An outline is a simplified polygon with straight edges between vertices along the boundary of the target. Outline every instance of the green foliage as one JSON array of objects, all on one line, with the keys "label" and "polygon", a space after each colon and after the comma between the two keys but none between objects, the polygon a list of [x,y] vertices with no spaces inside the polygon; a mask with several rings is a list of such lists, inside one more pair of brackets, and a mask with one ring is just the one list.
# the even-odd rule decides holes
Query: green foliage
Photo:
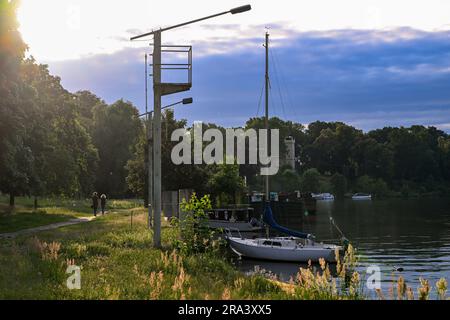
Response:
[{"label": "green foliage", "polygon": [[211,210],[211,202],[209,196],[206,195],[199,199],[194,193],[187,202],[184,198],[180,205],[183,215],[179,222],[179,226],[181,238],[180,240],[176,240],[175,245],[182,253],[192,253],[209,251],[214,249],[214,232],[209,229],[208,224],[208,217],[207,210]]},{"label": "green foliage", "polygon": [[148,154],[146,134],[145,136],[144,130],[140,135],[136,144],[134,147],[135,148],[133,157],[128,160],[125,168],[127,172],[126,181],[129,190],[134,194],[144,197],[147,191],[146,188],[146,178],[148,174],[147,167],[146,169]]},{"label": "green foliage", "polygon": [[302,175],[301,178],[301,191],[304,192],[311,192],[315,193],[320,191],[320,174],[318,170],[314,168],[306,170]]},{"label": "green foliage", "polygon": [[[137,109],[120,101],[110,108],[119,116],[95,120],[94,108],[106,107],[104,102],[88,91],[82,91],[72,94],[62,87],[59,77],[50,75],[47,66],[38,64],[32,57],[24,60],[25,46],[17,29],[18,25],[15,16],[17,1],[1,1],[0,3],[1,11],[0,37],[3,43],[0,49],[0,134],[0,191],[10,194],[12,204],[16,195],[31,194],[37,196],[54,195],[75,197],[81,197],[93,192],[95,180],[105,180],[104,171],[115,173],[107,179],[117,180],[115,188],[122,197],[126,190],[124,170],[123,166],[131,156],[122,148],[121,141],[128,147],[134,143],[133,133],[139,130],[140,121],[136,119]],[[111,134],[104,133],[110,141],[102,140],[98,131],[106,127]],[[117,161],[117,166],[109,165],[113,161]],[[105,152],[105,147],[113,151]]]},{"label": "green foliage", "polygon": [[306,132],[308,137],[307,141],[309,142],[305,147],[306,163],[309,168],[315,168],[320,172],[338,172],[348,176],[354,175],[354,164],[352,160],[352,147],[363,135],[362,131],[356,129],[341,122],[331,123],[316,122],[309,125]]},{"label": "green foliage", "polygon": [[270,190],[277,191],[292,192],[300,189],[300,177],[297,172],[289,167],[282,167],[276,175],[270,177]]},{"label": "green foliage", "polygon": [[99,163],[99,167],[96,174],[96,190],[116,197],[125,195],[127,190],[126,180],[127,172],[125,168],[128,160],[132,158],[133,154],[133,148],[142,133],[143,129],[142,123],[138,117],[138,110],[131,103],[120,100],[110,106],[98,105],[93,110],[94,115],[93,122],[93,141],[98,150],[100,159]]},{"label": "green foliage", "polygon": [[337,173],[336,173],[331,176],[330,181],[332,187],[332,191],[335,196],[341,198],[344,196],[347,191],[347,180],[344,175]]},{"label": "green foliage", "polygon": [[[171,135],[173,131],[179,128],[184,128],[186,125],[186,120],[175,120],[173,110],[167,109],[162,114],[162,147],[161,151],[162,159],[162,186],[164,190],[193,189],[200,191],[205,187],[206,171],[203,166],[193,166],[188,164],[184,165],[174,165],[171,159],[171,152],[173,147],[177,142],[171,141]],[[126,169],[127,173],[126,180],[129,189],[135,194],[144,197],[147,190],[146,186],[148,150],[147,147],[147,127],[139,133],[139,136],[133,148],[133,154],[126,164]],[[178,178],[183,175],[183,179]]]},{"label": "green foliage", "polygon": [[389,189],[385,181],[384,181],[380,178],[373,178],[366,175],[363,176],[358,178],[355,185],[356,190],[354,191],[358,192],[362,192],[371,194],[376,197],[381,197],[385,196],[389,194]]},{"label": "green foliage", "polygon": [[221,205],[236,204],[237,195],[241,192],[245,190],[244,180],[239,174],[239,166],[235,164],[221,164],[216,166],[215,172],[211,175],[207,184],[210,191],[213,195],[217,196],[220,200]]},{"label": "green foliage", "polygon": [[16,18],[16,13],[19,2],[17,1],[0,0],[0,37],[1,41],[0,50],[0,191],[10,193],[13,201],[15,194],[26,191],[28,185],[32,179],[33,172],[32,163],[33,160],[30,148],[25,144],[23,136],[26,131],[25,125],[26,111],[26,106],[22,105],[19,98],[27,90],[20,78],[20,74],[21,62],[25,54],[26,46],[22,39],[18,29],[19,24]]},{"label": "green foliage", "polygon": [[[296,154],[299,154],[301,150],[299,143],[305,140],[304,127],[302,124],[296,122],[290,121],[285,121],[277,117],[271,117],[269,120],[269,128],[274,129],[278,129],[280,136],[280,141],[284,141],[287,136],[292,136],[298,144],[295,146]],[[255,129],[261,129],[265,128],[265,117],[259,117],[257,118],[250,118],[246,123],[244,127],[246,129],[252,128]],[[280,143],[280,154],[284,155],[286,151],[285,143]]]}]

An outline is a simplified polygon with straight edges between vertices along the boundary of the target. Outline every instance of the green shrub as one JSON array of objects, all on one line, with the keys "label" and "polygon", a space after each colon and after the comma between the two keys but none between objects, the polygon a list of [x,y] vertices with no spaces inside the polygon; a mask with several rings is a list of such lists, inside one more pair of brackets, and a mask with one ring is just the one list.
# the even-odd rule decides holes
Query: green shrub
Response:
[{"label": "green shrub", "polygon": [[390,192],[389,188],[387,184],[383,179],[379,178],[373,178],[369,176],[365,175],[358,178],[355,185],[356,189],[355,191],[360,192],[368,193],[371,194],[376,197],[383,197],[388,196]]},{"label": "green shrub", "polygon": [[184,213],[178,224],[180,231],[181,239],[176,239],[173,245],[184,253],[188,253],[203,252],[215,248],[214,236],[214,232],[209,229],[208,224],[208,219],[207,210],[211,209],[211,202],[208,195],[203,196],[202,198],[198,199],[195,192],[187,202],[184,198],[180,206]]},{"label": "green shrub", "polygon": [[301,188],[303,192],[319,192],[320,186],[320,180],[321,176],[318,170],[314,168],[312,168],[307,170],[302,174],[301,179]]},{"label": "green shrub", "polygon": [[344,175],[337,173],[335,173],[330,179],[331,187],[332,185],[332,190],[335,196],[341,198],[343,197],[347,190],[347,180]]}]

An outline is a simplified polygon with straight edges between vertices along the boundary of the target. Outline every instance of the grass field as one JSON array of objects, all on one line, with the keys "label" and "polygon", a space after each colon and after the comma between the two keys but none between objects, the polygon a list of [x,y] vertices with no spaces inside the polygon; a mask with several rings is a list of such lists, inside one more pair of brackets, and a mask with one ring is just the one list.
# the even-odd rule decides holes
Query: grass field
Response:
[{"label": "grass field", "polygon": [[[90,207],[91,203],[89,199],[81,200],[75,200],[55,198],[49,198],[39,199],[39,206],[37,210],[34,209],[34,199],[26,197],[17,197],[15,206],[12,211],[9,206],[9,198],[4,195],[0,197],[0,233],[12,232],[24,229],[60,222],[67,221],[71,219],[89,216],[93,214]],[[107,210],[112,211],[131,209],[141,206],[141,201],[135,200],[112,200],[107,202]]]},{"label": "grass field", "polygon": [[[136,208],[110,214],[89,223],[67,227],[40,233],[34,237],[26,237],[0,241],[0,299],[147,299],[214,298],[219,299],[233,296],[241,298],[252,297],[266,298],[270,297],[287,298],[286,293],[268,280],[258,277],[246,279],[225,260],[213,255],[196,255],[184,257],[173,252],[170,247],[171,238],[175,236],[176,228],[164,227],[162,234],[165,250],[151,249],[151,234],[145,227],[145,217],[142,209]],[[66,269],[71,263],[81,266],[81,290],[69,290],[66,285]],[[131,210],[134,215],[133,228],[130,222]],[[235,284],[241,286],[242,290],[235,292]]]}]

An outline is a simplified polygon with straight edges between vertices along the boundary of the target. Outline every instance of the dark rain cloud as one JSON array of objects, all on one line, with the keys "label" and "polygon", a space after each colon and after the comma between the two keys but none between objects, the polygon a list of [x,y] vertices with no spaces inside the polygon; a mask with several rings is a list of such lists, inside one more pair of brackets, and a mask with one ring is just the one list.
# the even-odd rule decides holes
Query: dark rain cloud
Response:
[{"label": "dark rain cloud", "polygon": [[[366,130],[389,125],[408,125],[415,124],[434,125],[450,131],[450,31],[426,32],[403,27],[390,31],[340,30],[317,32],[297,32],[282,30],[285,37],[273,41],[270,58],[271,72],[271,114],[305,123],[317,120],[348,122]],[[260,99],[264,78],[264,58],[263,37],[251,37],[252,30],[246,30],[248,37],[235,43],[218,38],[215,42],[198,41],[194,43],[193,89],[189,92],[172,97],[163,101],[168,103],[185,96],[193,96],[195,103],[190,106],[182,106],[176,112],[177,116],[186,118],[190,121],[199,120],[218,123],[227,126],[240,125],[251,116],[261,115],[263,107]],[[62,77],[64,85],[70,90],[89,89],[109,102],[122,98],[132,101],[142,110],[144,105],[143,49],[130,48],[108,55],[98,55],[71,61],[49,63],[52,72]]]}]

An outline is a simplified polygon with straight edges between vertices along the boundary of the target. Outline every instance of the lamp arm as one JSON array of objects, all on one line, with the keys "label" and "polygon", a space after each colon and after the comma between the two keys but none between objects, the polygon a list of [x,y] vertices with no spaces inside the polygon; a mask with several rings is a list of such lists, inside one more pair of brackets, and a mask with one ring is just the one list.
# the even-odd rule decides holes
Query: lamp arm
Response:
[{"label": "lamp arm", "polygon": [[180,27],[198,22],[212,18],[230,13],[230,11],[227,11],[223,12],[212,15],[194,20],[183,23],[176,25],[168,27],[147,33],[136,36],[130,38],[130,40],[134,40],[147,36],[152,35],[156,32],[161,32],[169,30]]},{"label": "lamp arm", "polygon": [[240,13],[251,10],[251,6],[249,5],[245,5],[243,6],[237,7],[230,10],[215,14],[201,18],[193,20],[183,23],[168,27],[154,31],[139,35],[130,38],[130,40],[133,40],[152,35],[157,32],[161,32],[169,30],[180,27],[198,22],[216,17],[230,13],[234,15]]}]

